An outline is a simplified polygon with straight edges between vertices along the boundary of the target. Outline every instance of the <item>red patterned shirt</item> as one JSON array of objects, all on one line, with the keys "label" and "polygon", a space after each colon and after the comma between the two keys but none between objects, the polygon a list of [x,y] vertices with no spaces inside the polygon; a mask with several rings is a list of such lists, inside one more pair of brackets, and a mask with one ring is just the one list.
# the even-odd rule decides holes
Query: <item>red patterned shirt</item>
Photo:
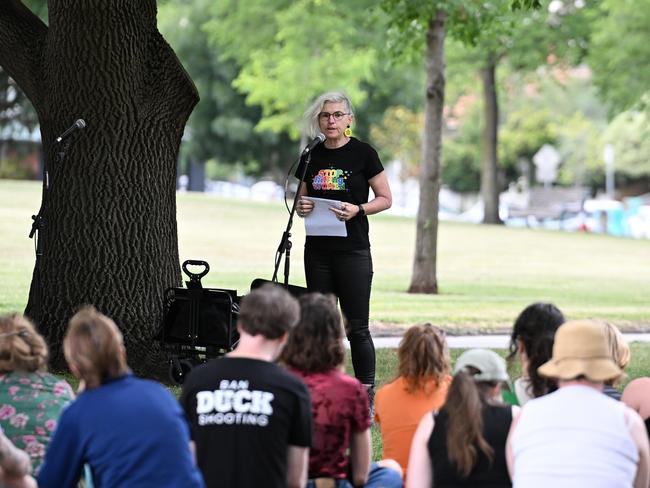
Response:
[{"label": "red patterned shirt", "polygon": [[347,452],[350,442],[351,434],[362,432],[370,428],[371,420],[369,416],[368,397],[365,389],[359,381],[336,369],[325,372],[308,374],[290,368],[290,371],[303,380],[308,387],[312,400],[313,426],[312,447],[310,451],[309,478],[328,477],[343,479],[347,476],[349,463]]}]

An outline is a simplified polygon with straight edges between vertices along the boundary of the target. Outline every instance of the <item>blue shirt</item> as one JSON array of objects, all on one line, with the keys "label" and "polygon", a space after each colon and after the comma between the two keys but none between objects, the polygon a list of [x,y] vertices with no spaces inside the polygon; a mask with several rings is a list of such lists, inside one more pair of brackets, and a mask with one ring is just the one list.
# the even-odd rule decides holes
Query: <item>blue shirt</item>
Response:
[{"label": "blue shirt", "polygon": [[188,444],[190,440],[188,425],[178,402],[166,389],[156,382],[140,379],[128,374],[83,392],[61,415],[38,476],[38,485],[42,488],[63,488],[76,486],[85,463],[90,464],[96,488],[141,487],[204,487],[203,480],[193,461]]}]

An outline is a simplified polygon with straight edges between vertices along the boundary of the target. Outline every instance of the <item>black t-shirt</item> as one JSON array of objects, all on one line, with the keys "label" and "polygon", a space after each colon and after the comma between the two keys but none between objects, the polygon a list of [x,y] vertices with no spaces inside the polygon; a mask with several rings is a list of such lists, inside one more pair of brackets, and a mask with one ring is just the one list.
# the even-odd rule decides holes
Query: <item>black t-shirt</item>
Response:
[{"label": "black t-shirt", "polygon": [[[377,153],[369,144],[362,142],[355,138],[351,138],[344,146],[334,149],[328,149],[321,143],[313,150],[310,163],[305,176],[305,180],[308,196],[337,200],[358,205],[368,201],[369,191],[369,180],[384,170]],[[317,236],[306,236],[306,247],[324,250],[351,250],[368,249],[370,245],[368,233],[369,229],[367,216],[356,216],[346,222],[347,237]],[[302,161],[294,175],[300,179],[303,171],[304,161]]]},{"label": "black t-shirt", "polygon": [[445,488],[471,487],[494,488],[507,488],[512,486],[507,469],[505,454],[505,444],[512,420],[512,406],[505,406],[485,405],[482,410],[484,438],[494,451],[494,458],[492,464],[480,448],[476,446],[478,456],[476,464],[468,477],[463,478],[459,475],[456,465],[449,461],[447,447],[447,436],[448,414],[444,407],[434,416],[435,423],[433,431],[428,442],[428,447],[434,475],[433,486]]},{"label": "black t-shirt", "polygon": [[202,471],[207,487],[235,487],[239,488],[286,487],[287,452],[289,446],[309,447],[311,443],[311,403],[307,387],[297,378],[273,363],[255,359],[226,357],[215,359],[192,370],[184,383],[180,401],[190,422],[192,437],[196,444],[198,466]]}]

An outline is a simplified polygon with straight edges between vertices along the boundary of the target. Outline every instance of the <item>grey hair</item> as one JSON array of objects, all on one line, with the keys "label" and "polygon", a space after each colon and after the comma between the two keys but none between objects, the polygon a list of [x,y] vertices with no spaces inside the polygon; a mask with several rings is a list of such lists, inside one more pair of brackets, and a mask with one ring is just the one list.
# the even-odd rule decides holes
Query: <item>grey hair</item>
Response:
[{"label": "grey hair", "polygon": [[321,132],[319,124],[318,115],[322,110],[324,104],[328,102],[339,103],[345,103],[347,113],[354,115],[354,110],[351,102],[348,96],[342,91],[332,91],[320,95],[307,110],[304,115],[306,130],[309,138],[314,138]]}]

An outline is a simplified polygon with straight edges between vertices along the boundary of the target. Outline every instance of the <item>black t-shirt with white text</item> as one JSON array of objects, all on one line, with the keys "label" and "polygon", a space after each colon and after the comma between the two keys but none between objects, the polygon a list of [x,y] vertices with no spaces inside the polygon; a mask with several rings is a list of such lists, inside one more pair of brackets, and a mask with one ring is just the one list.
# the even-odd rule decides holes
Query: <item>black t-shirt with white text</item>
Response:
[{"label": "black t-shirt with white text", "polygon": [[[335,149],[328,149],[322,143],[314,148],[305,178],[306,187],[308,196],[330,199],[351,203],[356,205],[367,203],[369,194],[369,180],[384,170],[377,153],[369,144],[362,142],[355,138],[351,138],[345,145]],[[317,236],[306,236],[306,247],[322,250],[339,250],[343,251],[365,249],[370,247],[368,232],[369,228],[367,217],[358,215],[346,222],[347,237]],[[294,175],[300,180],[304,166],[303,160]]]},{"label": "black t-shirt with white text", "polygon": [[207,487],[235,487],[239,488],[268,487],[285,487],[288,446],[310,447],[311,441],[311,403],[307,387],[298,379],[273,363],[257,359],[224,357],[215,359],[192,370],[186,379],[180,399],[191,426],[192,437],[196,445],[197,463],[203,474]]}]

